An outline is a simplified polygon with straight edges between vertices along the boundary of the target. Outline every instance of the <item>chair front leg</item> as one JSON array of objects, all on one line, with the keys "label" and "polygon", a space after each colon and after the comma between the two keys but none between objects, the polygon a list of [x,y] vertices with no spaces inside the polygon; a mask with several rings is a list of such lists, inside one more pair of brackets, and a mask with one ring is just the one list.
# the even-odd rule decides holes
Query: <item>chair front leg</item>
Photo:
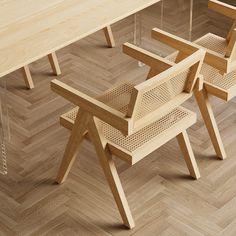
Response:
[{"label": "chair front leg", "polygon": [[61,72],[58,60],[55,52],[54,52],[50,54],[49,53],[48,57],[50,64],[54,74],[56,75],[60,75],[61,73]]},{"label": "chair front leg", "polygon": [[90,121],[88,132],[92,142],[95,146],[96,151],[106,178],[109,184],[112,193],[116,203],[119,211],[124,223],[128,228],[132,229],[135,225],[133,218],[131,214],[129,206],[122,187],[115,165],[110,152],[106,146],[107,142],[106,141],[102,135],[98,130],[98,127],[94,121]]},{"label": "chair front leg", "polygon": [[197,102],[202,116],[204,121],[213,145],[216,153],[219,158],[221,159],[225,159],[226,157],[226,155],[222,140],[220,135],[219,131],[213,112],[211,105],[209,101],[207,92],[205,88],[203,88],[203,89],[199,91],[195,91],[195,97]]},{"label": "chair front leg", "polygon": [[177,140],[179,144],[180,148],[182,152],[187,166],[191,176],[195,179],[201,178],[200,177],[200,175],[198,167],[194,156],[190,142],[187,134],[186,130],[184,131],[178,135],[177,136]]},{"label": "chair front leg", "polygon": [[76,158],[78,152],[79,146],[82,141],[90,119],[91,119],[91,115],[79,109],[69,140],[66,147],[62,161],[60,167],[56,180],[57,183],[63,183],[65,180]]},{"label": "chair front leg", "polygon": [[105,36],[108,46],[108,47],[112,48],[115,47],[115,43],[113,35],[111,28],[111,26],[108,26],[103,29]]},{"label": "chair front leg", "polygon": [[25,66],[21,69],[22,71],[23,76],[25,83],[27,87],[27,88],[32,89],[34,88],[34,84],[31,76],[30,70],[28,65]]}]

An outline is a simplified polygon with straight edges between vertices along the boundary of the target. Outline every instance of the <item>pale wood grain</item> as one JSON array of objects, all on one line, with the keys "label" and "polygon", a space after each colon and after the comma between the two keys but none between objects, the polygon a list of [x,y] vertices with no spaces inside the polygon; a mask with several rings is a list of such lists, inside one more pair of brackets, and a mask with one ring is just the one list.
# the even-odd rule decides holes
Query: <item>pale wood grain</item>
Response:
[{"label": "pale wood grain", "polygon": [[[7,25],[7,28],[1,28],[0,33],[0,54],[2,55],[0,59],[0,77],[9,73],[53,52],[81,39],[122,19],[160,1],[161,0],[140,0],[132,1],[123,0],[119,1],[95,0],[86,1],[71,0],[60,2],[54,6],[49,4],[48,8],[42,11],[38,14],[31,15],[26,18]],[[28,6],[27,2],[21,1],[19,9],[23,8],[32,7],[32,4]],[[7,12],[9,15],[13,14],[15,10],[9,7]]]}]

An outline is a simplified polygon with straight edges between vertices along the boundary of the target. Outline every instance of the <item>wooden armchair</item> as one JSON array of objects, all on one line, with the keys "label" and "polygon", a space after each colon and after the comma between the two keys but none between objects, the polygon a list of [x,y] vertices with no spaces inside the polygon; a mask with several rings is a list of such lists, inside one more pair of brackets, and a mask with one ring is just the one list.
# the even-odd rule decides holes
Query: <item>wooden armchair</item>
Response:
[{"label": "wooden armchair", "polygon": [[[33,81],[28,64],[22,68],[22,72],[25,83],[27,88],[32,89],[34,88],[34,84]],[[61,73],[60,67],[58,61],[56,54],[56,52],[54,52],[48,55],[49,62],[55,75],[60,75]],[[111,28],[112,27],[108,26],[103,29],[103,30],[106,40],[108,47],[115,47],[115,43]]]},{"label": "wooden armchair", "polygon": [[78,152],[79,145],[84,138],[90,139],[94,145],[103,170],[109,184],[121,216],[125,225],[130,228],[134,228],[134,222],[114,163],[112,157],[114,155],[129,164],[133,165],[164,144],[176,136],[191,176],[197,180],[200,176],[198,169],[186,131],[186,129],[196,122],[196,114],[180,106],[185,101],[191,97],[194,91],[202,89],[202,79],[199,75],[199,71],[202,64],[205,53],[200,49],[179,63],[175,64],[128,43],[124,44],[124,52],[139,59],[148,64],[152,65],[161,72],[156,76],[135,86],[129,83],[124,83],[109,90],[97,98],[93,98],[57,80],[53,80],[51,83],[52,90],[74,104],[79,106],[61,116],[60,123],[65,127],[71,130],[71,135],[68,142],[58,174],[56,181],[60,183],[64,182],[69,172]]},{"label": "wooden armchair", "polygon": [[162,42],[177,50],[177,51],[167,57],[166,59],[175,62],[179,62],[193,53],[202,48],[206,52],[203,65],[200,72],[203,76],[204,80],[204,88],[199,91],[195,91],[195,97],[207,129],[218,158],[225,159],[226,155],[222,141],[213,112],[212,108],[209,102],[208,93],[210,93],[222,98],[227,96],[228,97],[232,96],[234,90],[236,92],[235,88],[236,83],[231,88],[227,90],[223,88],[223,85],[221,87],[212,81],[222,81],[223,84],[230,84],[232,85],[234,80],[236,82],[236,77],[231,80],[226,77],[236,72],[232,71],[227,74],[221,71],[226,71],[233,68],[232,63],[232,58],[227,58],[221,55],[217,52],[215,52],[210,49],[204,48],[196,43],[193,43],[156,28],[152,30],[152,37],[157,40]]}]

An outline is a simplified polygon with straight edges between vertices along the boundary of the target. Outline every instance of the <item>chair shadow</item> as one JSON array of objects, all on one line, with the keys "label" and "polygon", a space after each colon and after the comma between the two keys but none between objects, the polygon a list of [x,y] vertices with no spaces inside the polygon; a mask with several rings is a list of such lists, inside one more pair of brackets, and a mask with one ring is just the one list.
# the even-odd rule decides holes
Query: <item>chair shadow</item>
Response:
[{"label": "chair shadow", "polygon": [[213,161],[222,161],[222,159],[221,159],[215,155],[205,155],[198,153],[196,153],[195,156],[197,160]]},{"label": "chair shadow", "polygon": [[123,224],[121,223],[122,224],[116,223],[112,224],[108,223],[103,223],[95,221],[93,221],[93,225],[94,224],[99,227],[101,228],[105,228],[108,231],[115,231],[117,232],[126,230],[127,231],[131,231],[130,229]]}]

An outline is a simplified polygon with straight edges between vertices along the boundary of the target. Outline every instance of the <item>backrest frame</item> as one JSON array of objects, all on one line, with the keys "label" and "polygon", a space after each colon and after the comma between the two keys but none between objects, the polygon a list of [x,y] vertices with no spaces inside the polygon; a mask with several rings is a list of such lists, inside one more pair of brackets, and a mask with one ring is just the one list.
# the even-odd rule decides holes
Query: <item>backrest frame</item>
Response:
[{"label": "backrest frame", "polygon": [[[135,86],[134,87],[131,96],[130,102],[128,108],[127,117],[130,117],[133,121],[133,128],[135,131],[157,120],[157,116],[161,117],[169,112],[184,102],[191,97],[199,77],[200,70],[205,56],[205,50],[200,49],[195,52],[180,62],[174,65],[170,68],[164,71],[150,79]],[[169,81],[187,70],[189,70],[183,90],[181,94],[178,94],[173,98],[166,102],[158,108],[141,118],[137,120],[136,115],[142,99],[145,93],[146,93]]]}]

